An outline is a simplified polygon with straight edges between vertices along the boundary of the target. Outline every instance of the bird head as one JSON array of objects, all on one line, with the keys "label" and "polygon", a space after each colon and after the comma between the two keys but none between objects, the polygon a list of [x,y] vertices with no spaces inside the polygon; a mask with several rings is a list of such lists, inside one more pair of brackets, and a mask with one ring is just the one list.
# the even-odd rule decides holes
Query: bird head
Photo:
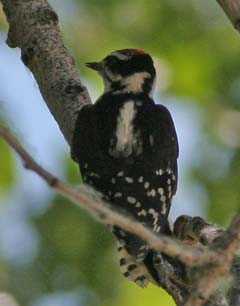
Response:
[{"label": "bird head", "polygon": [[100,62],[92,62],[86,63],[86,66],[98,72],[102,78],[104,83],[105,90],[103,91],[108,92],[113,91],[121,93],[139,93],[143,92],[148,94],[152,91],[156,75],[155,69],[153,63],[151,56],[142,50],[136,49],[121,49],[123,50],[118,50],[111,53],[107,56]]}]

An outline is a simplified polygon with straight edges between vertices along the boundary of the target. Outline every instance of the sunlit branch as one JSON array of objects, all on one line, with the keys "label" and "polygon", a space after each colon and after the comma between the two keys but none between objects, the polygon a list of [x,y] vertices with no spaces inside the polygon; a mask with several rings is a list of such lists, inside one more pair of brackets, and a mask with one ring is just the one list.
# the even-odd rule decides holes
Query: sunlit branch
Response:
[{"label": "sunlit branch", "polygon": [[[147,242],[152,248],[168,255],[173,259],[178,259],[185,263],[190,276],[181,275],[179,283],[186,281],[186,287],[192,288],[188,293],[187,300],[184,306],[219,305],[223,306],[227,305],[221,295],[215,293],[219,279],[228,275],[231,267],[234,277],[232,287],[229,292],[230,306],[238,306],[240,277],[239,260],[235,257],[237,251],[240,247],[240,213],[234,218],[228,230],[224,231],[216,226],[209,224],[201,218],[179,218],[174,229],[176,238],[183,241],[181,243],[167,237],[155,234],[138,222],[126,216],[124,212],[116,212],[111,204],[103,202],[100,195],[91,188],[85,185],[78,187],[71,186],[63,182],[40,166],[35,161],[18,142],[7,129],[0,127],[0,134],[5,140],[17,153],[21,158],[25,167],[37,173],[49,186],[88,211],[101,221],[108,224],[115,224],[137,235]],[[82,84],[73,59],[64,45],[59,31],[57,15],[46,0],[1,0],[9,25],[9,30],[7,43],[11,47],[20,47],[23,62],[32,72],[36,79],[42,94],[49,108],[67,141],[71,145],[75,125],[79,110],[86,104],[91,103],[87,90]],[[240,32],[240,0],[217,0],[236,29]],[[196,245],[204,245],[208,247],[196,247]],[[191,276],[193,270],[195,274],[192,280]],[[174,296],[170,288],[169,293]],[[234,258],[234,265],[231,264]],[[179,301],[178,305],[182,305]]]},{"label": "sunlit branch", "polygon": [[[229,273],[232,261],[240,245],[240,214],[236,215],[229,227],[227,231],[214,240],[210,248],[206,249],[186,246],[182,245],[170,238],[163,236],[156,236],[153,232],[146,228],[141,224],[127,217],[122,213],[114,211],[110,204],[103,202],[99,194],[91,188],[84,185],[77,187],[71,186],[63,182],[40,166],[35,161],[19,143],[13,135],[5,127],[0,127],[0,135],[17,153],[21,158],[26,168],[31,170],[38,174],[50,187],[56,190],[90,212],[101,221],[108,224],[114,224],[137,235],[148,242],[151,247],[156,250],[164,253],[174,258],[177,258],[190,267],[199,267],[199,276],[196,281],[196,289],[193,294],[184,305],[189,306],[199,306],[204,305],[211,294],[216,288],[219,278]],[[212,227],[208,223],[207,228]]]},{"label": "sunlit branch", "polygon": [[122,214],[113,210],[110,205],[102,201],[98,193],[91,188],[83,185],[77,188],[64,183],[56,177],[44,169],[39,165],[34,160],[6,128],[0,126],[0,134],[5,141],[14,149],[21,158],[26,168],[31,170],[38,174],[43,180],[47,182],[50,187],[56,190],[76,203],[82,206],[103,222],[109,224],[115,224],[137,235],[148,242],[151,247],[159,252],[163,252],[184,262],[190,266],[196,266],[204,264],[208,262],[217,262],[220,254],[201,248],[202,247],[196,248],[183,246],[176,241],[165,236],[156,235],[150,230],[146,228],[140,223],[128,218]]}]

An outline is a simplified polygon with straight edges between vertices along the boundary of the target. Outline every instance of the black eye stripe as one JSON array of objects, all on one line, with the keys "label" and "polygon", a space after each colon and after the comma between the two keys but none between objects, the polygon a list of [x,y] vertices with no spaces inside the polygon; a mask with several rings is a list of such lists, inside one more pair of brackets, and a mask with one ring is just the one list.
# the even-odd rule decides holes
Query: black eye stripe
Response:
[{"label": "black eye stripe", "polygon": [[105,57],[104,63],[104,67],[114,73],[118,73],[117,72],[121,73],[123,66],[127,65],[126,64],[124,60],[121,60],[116,57],[112,55],[111,55],[106,58]]}]

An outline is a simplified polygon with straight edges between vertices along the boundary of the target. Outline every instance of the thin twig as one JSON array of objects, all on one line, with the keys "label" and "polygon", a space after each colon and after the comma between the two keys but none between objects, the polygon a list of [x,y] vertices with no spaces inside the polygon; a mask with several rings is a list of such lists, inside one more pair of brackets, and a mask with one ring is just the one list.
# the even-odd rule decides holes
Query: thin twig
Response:
[{"label": "thin twig", "polygon": [[[58,17],[46,0],[21,1],[17,0],[0,0],[9,23],[8,44],[12,47],[21,47],[22,59],[25,64],[33,73],[38,83],[41,92],[67,141],[70,145],[78,113],[82,106],[91,102],[87,90],[82,84],[72,58],[63,44],[58,26]],[[206,301],[216,286],[218,279],[227,274],[234,255],[239,247],[239,228],[240,218],[236,217],[226,233],[220,241],[210,249],[197,248],[192,246],[184,246],[165,236],[157,236],[137,222],[128,218],[123,214],[117,213],[109,204],[102,202],[99,195],[90,188],[83,185],[79,188],[67,185],[38,165],[9,132],[5,128],[0,128],[0,133],[7,142],[12,146],[22,159],[26,168],[34,171],[40,176],[53,188],[79,205],[81,201],[82,206],[101,220],[106,223],[116,224],[125,229],[134,233],[147,241],[151,247],[172,257],[176,257],[184,262],[189,266],[195,267],[203,265],[197,269],[199,271],[195,286],[196,290],[187,302],[188,306],[206,305]],[[217,0],[236,29],[240,31],[240,0]],[[191,230],[191,238],[202,243],[201,239],[206,234],[201,230],[197,232],[188,227],[187,231]],[[206,245],[210,244],[218,232],[207,232],[211,234],[205,237]]]},{"label": "thin twig", "polygon": [[197,266],[212,262],[218,262],[219,258],[224,255],[221,252],[217,253],[214,251],[210,251],[200,247],[190,247],[183,245],[168,237],[161,235],[157,235],[145,227],[140,223],[129,218],[122,214],[113,210],[109,204],[103,202],[100,197],[92,188],[82,185],[77,188],[64,183],[56,177],[44,169],[39,165],[35,161],[20,144],[7,128],[0,127],[0,134],[5,141],[14,149],[21,158],[26,168],[33,171],[46,181],[50,187],[58,191],[63,195],[68,197],[78,205],[82,205],[86,209],[93,214],[103,222],[109,224],[115,224],[137,235],[147,242],[155,250],[177,258],[189,266]]}]

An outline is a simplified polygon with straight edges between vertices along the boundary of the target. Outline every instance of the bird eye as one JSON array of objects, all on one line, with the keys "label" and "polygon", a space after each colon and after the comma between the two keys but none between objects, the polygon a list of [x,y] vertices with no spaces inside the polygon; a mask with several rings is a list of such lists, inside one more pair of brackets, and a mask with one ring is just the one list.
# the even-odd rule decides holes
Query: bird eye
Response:
[{"label": "bird eye", "polygon": [[106,66],[111,70],[113,71],[117,69],[118,69],[119,63],[119,59],[118,59],[114,56],[109,56],[107,57],[106,57],[104,61],[105,65]]},{"label": "bird eye", "polygon": [[108,56],[106,59],[108,64],[112,65],[117,63],[118,61],[116,57],[114,56]]}]

